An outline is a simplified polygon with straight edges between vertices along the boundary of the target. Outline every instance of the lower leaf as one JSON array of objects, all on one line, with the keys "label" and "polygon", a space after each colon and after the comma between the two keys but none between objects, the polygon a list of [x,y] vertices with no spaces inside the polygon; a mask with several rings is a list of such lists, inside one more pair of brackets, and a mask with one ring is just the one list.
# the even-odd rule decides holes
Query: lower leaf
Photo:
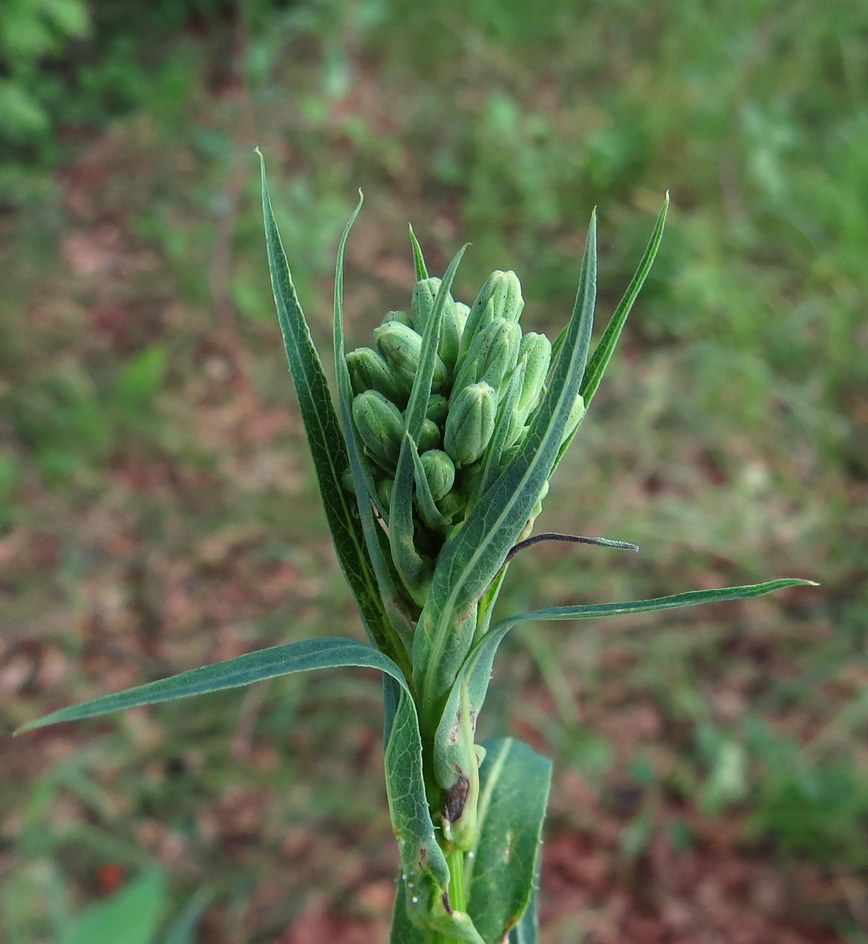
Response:
[{"label": "lower leaf", "polygon": [[386,675],[386,740],[385,757],[387,792],[391,817],[399,847],[406,887],[413,892],[404,898],[408,919],[415,925],[435,928],[469,944],[484,944],[466,914],[448,911],[449,869],[436,837],[427,804],[422,764],[422,745],[417,712],[404,674],[389,657],[368,645],[349,638],[328,637],[285,644],[183,672],[171,677],[63,709],[22,726],[17,733],[60,722],[78,720],[136,707],[150,705],[193,695],[221,691],[301,671],[337,667],[364,667],[377,669]]},{"label": "lower leaf", "polygon": [[550,787],[552,763],[525,744],[510,737],[482,742],[487,752],[480,771],[481,780],[479,802],[480,837],[476,846],[466,858],[465,878],[469,891],[469,912],[475,926],[486,942],[512,941],[514,929],[521,928],[521,944],[533,944],[536,940],[535,892],[538,882],[541,836]]}]

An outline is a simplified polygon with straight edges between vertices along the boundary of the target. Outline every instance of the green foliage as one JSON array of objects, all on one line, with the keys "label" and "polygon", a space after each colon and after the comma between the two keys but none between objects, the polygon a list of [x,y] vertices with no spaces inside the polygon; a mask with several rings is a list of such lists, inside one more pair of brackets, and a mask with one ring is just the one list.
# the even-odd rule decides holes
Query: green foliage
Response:
[{"label": "green foliage", "polygon": [[4,67],[5,76],[0,82],[0,110],[4,117],[0,131],[0,141],[17,143],[48,132],[52,119],[46,108],[32,88],[43,60],[60,52],[67,42],[85,37],[89,28],[89,16],[86,0],[9,0],[0,10],[0,62]]},{"label": "green foliage", "polygon": [[774,735],[765,724],[755,723],[749,733],[749,747],[762,773],[758,795],[750,820],[751,832],[758,836],[773,836],[787,855],[794,857],[808,855],[826,865],[862,870],[868,866],[868,851],[863,840],[868,823],[868,778],[851,757],[830,755],[820,763],[812,763],[803,753],[799,744],[791,739]]},{"label": "green foliage", "polygon": [[[343,336],[343,266],[347,236],[361,206],[361,198],[338,245],[333,326],[341,419],[333,407],[327,380],[298,299],[275,221],[261,159],[263,208],[270,274],[280,327],[335,547],[373,645],[337,637],[313,639],[251,653],[67,708],[22,726],[21,731],[190,696],[221,691],[293,673],[338,666],[369,666],[385,673],[386,783],[392,822],[403,869],[392,938],[439,944],[487,944],[509,935],[533,942],[536,936],[536,916],[525,917],[538,880],[541,835],[551,766],[527,747],[510,741],[490,743],[489,767],[484,767],[487,746],[475,744],[476,721],[487,691],[493,659],[504,636],[518,621],[579,619],[676,608],[700,603],[749,598],[810,581],[786,579],[753,586],[691,592],[632,603],[558,607],[511,616],[489,629],[491,611],[511,559],[539,513],[552,474],[586,409],[580,389],[592,397],[661,240],[665,207],[636,275],[596,350],[591,354],[597,260],[595,216],[591,219],[572,316],[555,343],[552,373],[509,452],[503,452],[503,429],[511,428],[511,415],[499,415],[501,434],[494,440],[491,427],[479,443],[478,425],[464,419],[475,407],[464,396],[479,389],[492,398],[492,418],[498,395],[517,405],[526,367],[517,322],[524,304],[515,273],[494,272],[463,316],[449,293],[464,250],[457,252],[441,281],[429,279],[415,236],[412,240],[416,272],[423,277],[414,293],[412,326],[389,317],[379,330],[394,335],[395,346],[378,345],[405,412],[376,390],[354,396]],[[443,442],[458,468],[475,463],[492,445],[501,464],[485,494],[453,495],[468,504],[429,559],[423,558],[424,522],[414,520],[414,493],[428,481],[417,449],[432,396],[450,393]],[[150,352],[130,364],[117,388],[118,399],[133,409],[160,385],[164,363]],[[373,515],[381,500],[375,477],[378,467],[394,474],[388,508],[388,540]],[[456,329],[445,363],[438,355],[447,324]],[[418,509],[423,519],[437,515],[431,493]],[[115,909],[98,909],[96,921],[115,921]],[[451,447],[449,415],[461,414]],[[620,543],[575,537],[578,541],[624,546]],[[500,325],[517,328],[511,335],[500,332]]]},{"label": "green foliage", "polygon": [[169,351],[158,343],[138,352],[101,377],[89,376],[76,365],[69,365],[63,372],[45,371],[28,377],[7,392],[5,398],[14,433],[35,457],[39,471],[49,485],[59,487],[77,478],[91,474],[110,459],[112,452],[125,442],[141,442],[142,436],[153,439],[159,432],[159,424],[155,423],[158,396],[165,382]]},{"label": "green foliage", "polygon": [[118,944],[155,944],[157,930],[163,916],[167,898],[164,874],[159,869],[143,875],[106,901],[92,906],[72,920],[59,937],[57,944],[91,944],[95,941],[112,941]]},{"label": "green foliage", "polygon": [[[865,253],[867,156],[865,6],[841,0],[822,7],[751,2],[716,18],[697,0],[666,7],[629,2],[549,4],[545,15],[518,3],[271,3],[245,4],[249,32],[244,61],[260,139],[284,165],[272,196],[300,297],[317,297],[351,186],[363,183],[378,210],[349,263],[361,292],[347,314],[350,334],[374,319],[369,298],[395,292],[393,235],[411,216],[428,245],[456,231],[474,242],[461,275],[473,287],[505,259],[521,273],[528,299],[527,322],[548,330],[573,299],[575,222],[599,198],[601,262],[613,283],[626,280],[646,238],[645,219],[667,187],[675,187],[666,245],[644,287],[642,316],[628,329],[606,393],[582,428],[583,451],[570,457],[547,508],[555,526],[625,527],[646,553],[611,571],[608,560],[521,555],[523,592],[508,584],[503,601],[512,613],[574,598],[590,602],[669,593],[677,574],[706,585],[773,562],[777,572],[800,572],[809,558],[829,588],[822,603],[758,612],[756,627],[736,607],[689,625],[675,611],[659,634],[584,623],[581,639],[540,624],[527,625],[545,692],[559,707],[555,720],[530,701],[518,707],[495,686],[488,702],[490,723],[529,722],[558,756],[593,779],[618,771],[619,739],[593,732],[593,704],[650,697],[665,719],[660,748],[678,755],[646,774],[701,810],[703,830],[734,810],[752,817],[762,856],[851,863],[865,830],[863,757],[816,749],[796,736],[766,764],[761,745],[713,715],[746,675],[751,709],[812,728],[853,695],[844,683],[868,625],[860,570],[865,516],[853,503],[868,464],[863,432]],[[162,260],[161,278],[178,299],[178,327],[155,398],[120,393],[123,366],[73,340],[58,354],[18,296],[32,257],[39,256],[40,284],[76,296],[80,288],[25,231],[51,233],[67,223],[57,215],[29,214],[10,235],[2,281],[15,298],[6,305],[1,412],[10,417],[0,455],[0,527],[31,526],[50,514],[64,534],[77,534],[81,493],[134,451],[186,477],[183,456],[198,435],[184,409],[208,421],[188,382],[203,366],[194,351],[211,340],[199,317],[211,304],[205,282],[216,219],[225,220],[225,182],[237,126],[236,100],[219,85],[228,63],[228,21],[217,4],[170,2],[91,5],[91,38],[62,40],[25,88],[51,122],[49,130],[7,148],[0,163],[2,200],[27,205],[65,181],[42,170],[66,154],[68,137],[89,146],[109,118],[133,111],[108,137],[123,163],[104,162],[126,206],[94,208],[134,230]],[[183,485],[163,513],[189,554],[215,521],[265,520],[276,560],[307,560],[292,542],[296,517],[315,530],[311,511],[287,514],[285,494],[228,485],[217,475],[195,491],[206,513],[191,515]],[[251,191],[236,222],[230,288],[259,393],[267,406],[279,399],[279,376],[264,326],[270,301],[261,266],[259,218]],[[34,620],[50,634],[82,606],[63,556],[63,591],[50,570],[18,577],[13,563],[10,622],[18,623],[19,594],[40,597]],[[302,689],[286,686],[255,725],[284,747],[276,778],[289,787],[298,744],[288,741]],[[332,583],[305,626],[344,617]],[[283,632],[283,607],[249,622],[258,637]],[[304,719],[306,736],[333,743],[328,711]],[[774,655],[755,659],[740,643],[761,635]],[[110,489],[138,523],[142,497]],[[309,804],[339,810],[340,794],[325,787]],[[644,809],[630,835],[640,852],[649,838]],[[307,308],[315,340],[326,334],[322,310]],[[626,652],[636,661],[614,674],[601,664]],[[209,733],[219,741],[234,722],[210,716]],[[173,552],[159,524],[153,530],[157,557]],[[858,722],[841,720],[839,738],[856,740]],[[231,762],[212,752],[209,765],[224,778]],[[171,407],[171,440],[154,428]],[[617,299],[603,287],[599,307],[611,311]],[[88,584],[107,575],[88,565]],[[215,447],[208,469],[223,469]]]}]

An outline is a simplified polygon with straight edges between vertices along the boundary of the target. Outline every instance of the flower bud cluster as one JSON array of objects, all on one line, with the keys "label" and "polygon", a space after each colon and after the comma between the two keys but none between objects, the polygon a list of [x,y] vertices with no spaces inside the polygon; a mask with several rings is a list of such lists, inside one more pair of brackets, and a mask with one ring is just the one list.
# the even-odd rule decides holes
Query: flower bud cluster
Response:
[{"label": "flower bud cluster", "polygon": [[[414,502],[416,544],[423,553],[433,555],[448,535],[464,521],[483,487],[489,486],[519,448],[544,393],[553,347],[545,335],[520,330],[519,320],[524,304],[519,280],[513,271],[495,271],[488,277],[471,307],[446,297],[426,417],[418,439]],[[375,347],[354,349],[346,358],[353,390],[352,417],[369,467],[373,499],[388,524],[396,466],[406,428],[405,413],[421,355],[423,331],[433,309],[440,284],[439,278],[423,278],[413,287],[411,312],[390,311],[374,333]],[[577,403],[572,433],[583,412],[583,404]]]}]

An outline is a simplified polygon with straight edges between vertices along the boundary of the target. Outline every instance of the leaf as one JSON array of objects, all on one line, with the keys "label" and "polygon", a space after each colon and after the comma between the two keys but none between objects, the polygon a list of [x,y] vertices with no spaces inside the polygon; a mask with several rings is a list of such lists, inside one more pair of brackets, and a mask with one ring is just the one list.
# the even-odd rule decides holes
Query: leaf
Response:
[{"label": "leaf", "polygon": [[505,738],[482,742],[487,754],[480,770],[481,782],[479,806],[480,837],[471,857],[466,858],[465,880],[469,888],[469,913],[479,933],[485,941],[501,942],[516,925],[523,924],[524,942],[536,940],[525,933],[536,923],[533,913],[524,921],[538,882],[541,836],[551,781],[551,762],[520,741]]},{"label": "leaf", "polygon": [[707,603],[731,601],[756,597],[788,587],[817,584],[808,580],[787,578],[754,585],[682,593],[648,600],[559,607],[537,610],[506,618],[493,626],[490,631],[475,644],[460,671],[448,699],[434,739],[435,768],[441,778],[456,768],[462,771],[469,761],[460,743],[452,743],[449,735],[459,711],[462,687],[466,685],[470,714],[479,712],[484,702],[491,676],[494,657],[502,640],[517,623],[527,620],[577,620],[664,610]]},{"label": "leaf", "polygon": [[214,896],[213,892],[207,889],[202,889],[193,895],[181,911],[170,924],[161,939],[161,944],[194,944],[202,915]]},{"label": "leaf", "polygon": [[[408,892],[405,881],[399,876],[390,932],[390,944],[429,944],[430,940],[429,932],[423,928],[415,926],[410,922],[407,905]],[[409,895],[413,894],[411,889]]]},{"label": "leaf", "polygon": [[194,695],[213,693],[297,672],[336,667],[367,667],[386,672],[405,684],[403,675],[392,660],[369,645],[352,639],[340,637],[325,637],[294,642],[249,653],[230,659],[185,671],[176,675],[61,709],[20,727],[16,734],[56,723],[79,720],[137,707],[161,703]]},{"label": "leaf", "polygon": [[165,876],[161,869],[155,869],[144,874],[107,900],[91,906],[74,918],[56,944],[95,944],[99,942],[111,942],[115,944],[153,944],[162,916],[168,903]]},{"label": "leaf", "polygon": [[342,486],[341,477],[349,467],[347,449],[322,366],[297,297],[271,205],[265,171],[264,156],[260,155],[263,210],[270,276],[287,359],[295,383],[300,408],[329,525],[341,567],[353,593],[369,635],[376,644],[400,658],[387,629],[390,625],[378,588],[377,578],[367,552],[356,502]]},{"label": "leaf", "polygon": [[525,373],[526,360],[522,359],[513,370],[505,395],[499,406],[493,436],[484,454],[479,483],[475,490],[477,495],[483,495],[497,477],[501,464],[507,437],[511,430],[511,420],[516,410]]},{"label": "leaf", "polygon": [[409,230],[414,259],[416,278],[417,282],[429,278],[428,273],[423,254],[420,246],[413,230],[412,225],[410,225]]},{"label": "leaf", "polygon": [[648,245],[636,271],[624,295],[618,305],[591,357],[581,385],[580,393],[584,399],[587,409],[598,387],[604,372],[610,360],[627,318],[652,266],[661,242],[670,198],[667,191],[663,207],[658,217]]},{"label": "leaf", "polygon": [[432,310],[425,323],[418,364],[408,404],[404,413],[404,433],[391,492],[389,534],[392,559],[404,585],[419,605],[423,606],[428,593],[432,570],[430,562],[420,555],[415,545],[413,506],[414,467],[413,452],[419,439],[432,386],[446,303],[458,267],[467,248],[466,244],[452,259],[439,285]]},{"label": "leaf", "polygon": [[470,612],[503,565],[507,555],[527,523],[552,470],[587,360],[593,320],[596,278],[596,222],[592,216],[581,270],[576,302],[548,392],[534,417],[516,456],[477,503],[460,528],[446,541],[439,555],[428,597],[417,625],[412,654],[414,678],[419,696],[420,715],[423,732],[428,733],[437,726],[445,699],[470,648],[476,623]]},{"label": "leaf", "polygon": [[363,197],[360,191],[359,201],[346,226],[339,244],[336,265],[334,297],[334,351],[342,429],[355,490],[360,523],[369,559],[373,568],[387,617],[384,629],[385,640],[378,641],[378,646],[397,660],[405,674],[409,672],[408,656],[411,645],[413,626],[405,611],[406,607],[399,589],[397,574],[390,558],[384,551],[381,529],[375,520],[371,503],[372,479],[366,472],[366,464],[362,457],[362,447],[351,413],[353,391],[346,360],[343,321],[343,271],[346,240],[362,205]]},{"label": "leaf", "polygon": [[463,914],[450,915],[443,904],[449,881],[448,865],[437,841],[428,807],[422,765],[422,746],[417,713],[405,676],[393,660],[366,643],[343,637],[328,637],[290,643],[250,653],[57,711],[20,727],[16,734],[55,723],[84,719],[129,708],[160,703],[192,695],[217,692],[301,671],[340,667],[365,667],[379,670],[400,686],[396,700],[395,685],[385,686],[387,732],[385,756],[387,794],[393,827],[399,847],[403,872],[415,888],[417,901],[409,903],[413,923],[435,922],[440,929],[448,929],[455,939],[482,944]]},{"label": "leaf", "polygon": [[431,491],[425,469],[415,444],[411,439],[410,452],[414,467],[414,476],[416,500],[419,514],[426,527],[435,530],[445,531],[449,523],[437,507]]},{"label": "leaf", "polygon": [[785,578],[752,585],[685,592],[647,600],[602,604],[556,607],[532,611],[504,619],[490,631],[494,633],[525,620],[574,620],[657,611],[710,603],[732,601],[757,597],[782,589],[795,586],[819,586],[816,582],[798,578]]},{"label": "leaf", "polygon": [[537,944],[539,935],[539,875],[537,875],[532,892],[530,901],[520,921],[510,933],[508,939],[508,944]]}]

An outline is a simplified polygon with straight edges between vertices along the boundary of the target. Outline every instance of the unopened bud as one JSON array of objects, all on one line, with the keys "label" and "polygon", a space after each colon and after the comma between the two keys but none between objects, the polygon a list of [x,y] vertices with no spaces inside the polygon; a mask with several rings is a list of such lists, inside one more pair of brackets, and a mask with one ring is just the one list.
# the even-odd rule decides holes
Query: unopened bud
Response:
[{"label": "unopened bud", "polygon": [[425,416],[441,428],[444,424],[448,413],[448,402],[447,398],[440,394],[434,394],[429,398]]},{"label": "unopened bud", "polygon": [[465,503],[462,497],[456,491],[449,491],[438,503],[438,507],[441,513],[450,523],[450,525],[456,525],[464,518],[465,508]]},{"label": "unopened bud", "polygon": [[527,332],[522,338],[520,348],[520,357],[526,358],[526,365],[517,407],[517,411],[524,420],[538,404],[549,368],[551,359],[551,343],[545,335],[533,332]]},{"label": "unopened bud", "polygon": [[437,448],[440,444],[441,436],[441,431],[439,426],[428,418],[423,421],[419,436],[418,449],[421,452]]},{"label": "unopened bud", "polygon": [[403,419],[397,407],[378,391],[368,390],[355,397],[352,404],[352,415],[359,435],[372,456],[393,467],[397,461],[401,441],[403,437]]},{"label": "unopened bud", "polygon": [[393,375],[384,359],[375,351],[367,347],[363,347],[350,352],[346,356],[346,361],[350,376],[353,392],[357,395],[368,390],[376,390],[383,394],[387,399],[394,401],[400,398],[399,392],[395,383]]},{"label": "unopened bud", "polygon": [[390,477],[379,480],[376,486],[377,496],[383,508],[388,511],[390,508],[392,488],[394,484],[394,479]]},{"label": "unopened bud", "polygon": [[432,449],[421,453],[420,458],[432,497],[436,501],[442,500],[452,488],[455,478],[455,466],[449,455],[440,450]]},{"label": "unopened bud", "polygon": [[494,319],[500,317],[517,322],[524,306],[520,283],[515,272],[496,270],[488,278],[482,287],[468,314],[460,349],[460,357],[463,358],[481,329]]},{"label": "unopened bud", "polygon": [[[464,321],[459,317],[454,299],[449,293],[445,299],[438,353],[447,367],[452,371],[457,361]],[[418,281],[413,289],[412,302],[412,316],[414,329],[421,335],[434,308],[435,300],[441,284],[440,278],[429,278]]]},{"label": "unopened bud", "polygon": [[[406,395],[410,393],[418,367],[422,341],[421,336],[414,330],[399,322],[389,322],[374,330],[376,344],[391,370],[398,388]],[[432,390],[436,393],[446,380],[447,372],[445,365],[438,356],[435,363]]]},{"label": "unopened bud", "polygon": [[497,391],[499,397],[505,393],[506,388],[505,379],[515,367],[518,360],[521,340],[521,332],[518,324],[503,318],[497,318],[478,333],[467,353],[462,360],[455,383],[455,388],[460,390],[473,383],[486,382]]},{"label": "unopened bud", "polygon": [[493,387],[486,383],[477,383],[463,388],[451,402],[444,433],[444,448],[459,468],[471,464],[481,456],[489,442],[493,433],[497,406],[497,395]]},{"label": "unopened bud", "polygon": [[397,322],[403,324],[408,327],[412,327],[412,320],[410,315],[405,311],[389,311],[384,318],[382,324]]},{"label": "unopened bud", "polygon": [[577,395],[576,399],[570,412],[564,434],[561,441],[562,444],[571,438],[585,414],[586,408],[584,400],[581,395]]}]

